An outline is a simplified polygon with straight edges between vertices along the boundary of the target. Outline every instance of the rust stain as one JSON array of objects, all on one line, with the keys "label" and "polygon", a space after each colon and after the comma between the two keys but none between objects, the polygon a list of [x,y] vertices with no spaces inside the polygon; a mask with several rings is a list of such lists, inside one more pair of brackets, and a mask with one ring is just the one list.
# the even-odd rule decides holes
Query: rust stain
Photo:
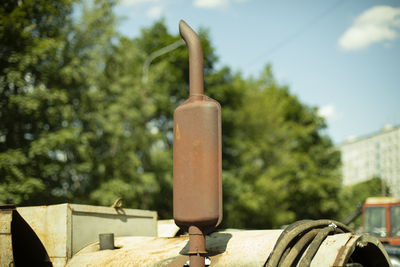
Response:
[{"label": "rust stain", "polygon": [[201,140],[197,140],[193,142],[193,145],[195,148],[200,146],[202,143],[202,141]]},{"label": "rust stain", "polygon": [[176,139],[179,140],[180,140],[181,136],[178,122],[176,125]]},{"label": "rust stain", "polygon": [[352,236],[346,243],[345,245],[340,248],[338,252],[337,257],[333,265],[334,266],[341,266],[345,263],[346,259],[346,255],[349,254],[344,252],[350,248],[353,241],[354,237],[355,236]]}]

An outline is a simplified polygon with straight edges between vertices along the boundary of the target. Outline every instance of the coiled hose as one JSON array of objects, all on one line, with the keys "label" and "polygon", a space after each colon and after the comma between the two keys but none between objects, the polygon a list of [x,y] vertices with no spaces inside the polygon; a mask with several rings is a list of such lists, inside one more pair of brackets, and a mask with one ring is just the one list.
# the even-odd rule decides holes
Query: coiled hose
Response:
[{"label": "coiled hose", "polygon": [[322,243],[328,235],[338,234],[339,233],[352,232],[352,230],[345,225],[339,222],[331,220],[302,220],[294,223],[285,228],[285,229],[280,236],[264,266],[269,267],[295,266],[306,267],[310,265],[313,258]]}]

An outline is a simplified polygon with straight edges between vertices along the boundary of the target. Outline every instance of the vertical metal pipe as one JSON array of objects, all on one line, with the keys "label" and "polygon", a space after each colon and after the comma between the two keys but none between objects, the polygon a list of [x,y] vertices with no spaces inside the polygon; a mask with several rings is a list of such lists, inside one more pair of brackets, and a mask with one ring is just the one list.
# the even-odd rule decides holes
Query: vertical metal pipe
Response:
[{"label": "vertical metal pipe", "polygon": [[[196,98],[201,98],[204,93],[203,72],[203,54],[200,39],[190,26],[181,20],[179,24],[179,29],[181,36],[186,43],[189,53],[189,74],[190,96]],[[207,253],[205,249],[205,236],[201,229],[193,225],[189,227],[189,258],[191,267],[205,267],[205,254]]]},{"label": "vertical metal pipe", "polygon": [[189,255],[190,267],[204,267],[205,265],[205,256],[207,252],[205,248],[205,236],[202,230],[199,228],[195,226],[190,226],[189,229]]},{"label": "vertical metal pipe", "polygon": [[204,80],[203,67],[203,54],[200,39],[190,26],[184,22],[182,19],[179,24],[179,29],[181,36],[186,43],[188,48],[189,54],[189,73],[190,91],[190,95],[204,95],[204,85],[203,78]]}]

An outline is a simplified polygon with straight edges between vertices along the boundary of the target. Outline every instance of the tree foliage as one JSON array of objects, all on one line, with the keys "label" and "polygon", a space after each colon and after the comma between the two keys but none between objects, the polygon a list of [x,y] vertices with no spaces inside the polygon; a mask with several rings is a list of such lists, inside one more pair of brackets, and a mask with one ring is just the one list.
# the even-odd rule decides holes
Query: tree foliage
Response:
[{"label": "tree foliage", "polygon": [[331,217],[335,215],[338,210],[336,202],[336,195],[340,187],[340,178],[337,171],[337,167],[340,159],[338,153],[332,149],[332,143],[328,138],[320,134],[320,130],[325,127],[324,121],[316,114],[317,110],[300,103],[297,97],[290,94],[287,87],[278,85],[271,73],[271,69],[268,65],[264,72],[258,79],[242,82],[242,103],[236,114],[234,122],[234,130],[227,146],[230,151],[231,158],[235,158],[236,163],[227,167],[228,173],[225,183],[230,188],[224,191],[233,200],[226,203],[226,214],[228,221],[236,227],[269,227],[285,224],[297,219],[308,218]]},{"label": "tree foliage", "polygon": [[[150,65],[148,81],[142,82],[142,65],[151,53],[179,39],[179,35],[171,35],[162,20],[143,30],[139,37],[131,39],[119,35],[115,29],[118,20],[113,13],[114,1],[94,1],[89,4],[75,3],[66,0],[55,3],[46,1],[8,1],[1,7],[0,84],[0,202],[21,204],[51,204],[65,201],[109,205],[118,197],[123,197],[126,207],[157,210],[161,218],[172,217],[172,111],[188,97],[188,50],[182,47],[155,59]],[[289,223],[295,219],[308,218],[333,217],[338,213],[337,196],[341,185],[338,173],[339,156],[328,137],[320,133],[325,127],[324,120],[317,115],[316,109],[303,104],[285,86],[279,85],[273,76],[270,65],[258,78],[245,78],[239,73],[233,73],[228,67],[216,68],[217,59],[206,29],[199,32],[205,58],[205,93],[220,102],[222,108],[224,208],[224,226],[232,227],[267,228]],[[80,18],[73,18],[72,14],[81,14]],[[80,12],[71,13],[74,6]]]},{"label": "tree foliage", "polygon": [[[71,116],[73,110],[67,105],[68,94],[54,83],[52,68],[58,65],[63,42],[61,38],[64,24],[68,24],[72,6],[71,1],[50,2],[46,1],[5,1],[0,8],[0,71],[0,172],[1,181],[0,186],[1,193],[0,202],[28,203],[37,201],[36,197],[47,193],[46,184],[54,185],[50,175],[61,168],[63,164],[48,162],[51,167],[46,171],[42,171],[41,167],[43,161],[50,157],[54,161],[57,151],[48,156],[44,151],[47,147],[59,145],[67,146],[69,142],[76,142],[71,133],[60,127],[65,117]],[[43,139],[46,135],[48,142]]]}]

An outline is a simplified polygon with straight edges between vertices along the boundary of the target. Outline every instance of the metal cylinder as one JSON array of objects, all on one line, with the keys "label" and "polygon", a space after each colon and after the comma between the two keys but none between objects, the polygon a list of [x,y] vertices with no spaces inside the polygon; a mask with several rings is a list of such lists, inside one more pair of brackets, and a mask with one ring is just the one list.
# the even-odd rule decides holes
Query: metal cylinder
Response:
[{"label": "metal cylinder", "polygon": [[173,157],[174,185],[174,218],[177,225],[187,230],[189,226],[194,225],[206,231],[213,229],[219,224],[222,219],[222,196],[221,161],[221,134],[220,107],[217,102],[204,96],[199,100],[191,98],[175,110],[174,117],[174,142]]},{"label": "metal cylinder", "polygon": [[174,222],[189,233],[189,244],[190,266],[204,266],[206,253],[205,246],[205,234],[218,226],[222,219],[222,156],[221,133],[221,108],[218,102],[208,97],[203,94],[203,55],[200,41],[197,35],[185,22],[181,21],[179,27],[180,32],[187,45],[189,52],[189,66],[190,96],[188,100],[175,109],[174,117],[173,174],[174,172],[173,192]]},{"label": "metal cylinder", "polygon": [[177,225],[187,231],[190,226],[197,226],[204,234],[215,228],[222,221],[222,157],[221,134],[221,108],[218,102],[208,97],[203,94],[203,57],[200,40],[197,35],[185,22],[181,21],[179,27],[181,35],[188,47],[189,52],[190,98],[175,109],[174,117],[173,171],[174,175],[173,194],[174,218]]},{"label": "metal cylinder", "polygon": [[195,226],[190,226],[189,229],[189,249],[188,253],[189,255],[189,259],[191,266],[205,266],[205,257],[207,252],[205,246],[205,236],[202,230]]},{"label": "metal cylinder", "polygon": [[112,250],[115,248],[114,245],[114,234],[112,233],[102,233],[104,234],[99,234],[99,242],[100,250],[104,250],[108,249]]}]

